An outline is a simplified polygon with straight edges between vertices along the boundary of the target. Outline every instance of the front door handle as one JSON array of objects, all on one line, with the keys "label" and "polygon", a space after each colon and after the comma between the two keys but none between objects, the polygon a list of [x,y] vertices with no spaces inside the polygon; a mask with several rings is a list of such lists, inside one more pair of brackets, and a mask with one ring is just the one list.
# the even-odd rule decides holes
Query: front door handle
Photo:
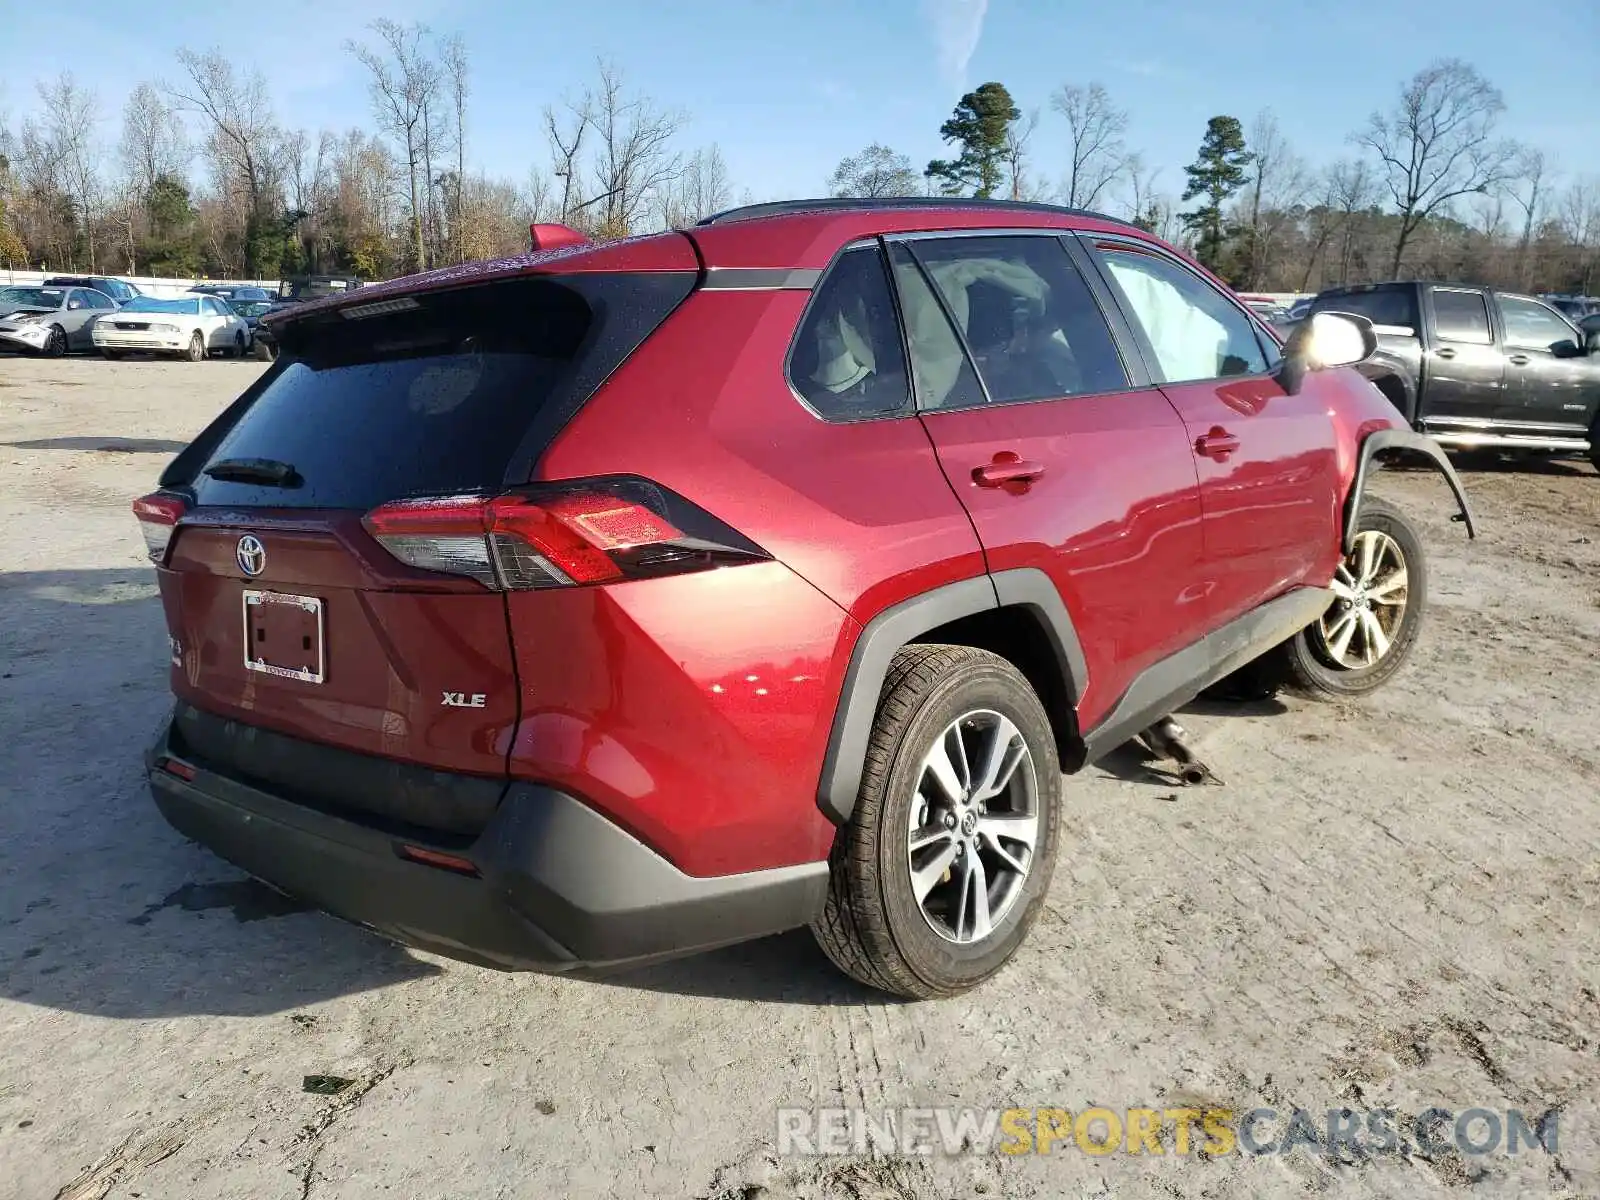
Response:
[{"label": "front door handle", "polygon": [[1436,351],[1437,357],[1445,359],[1452,359],[1456,357],[1456,352],[1453,348],[1445,347]]},{"label": "front door handle", "polygon": [[1509,356],[1508,362],[1519,366],[1528,364],[1530,360],[1528,355],[1518,353]]},{"label": "front door handle", "polygon": [[972,479],[979,487],[1002,488],[1011,494],[1019,494],[1027,491],[1030,485],[1044,474],[1045,468],[1042,463],[1022,459],[1015,452],[1003,451],[995,454],[991,463],[973,468]]},{"label": "front door handle", "polygon": [[1240,444],[1238,438],[1219,426],[1213,426],[1210,431],[1196,440],[1195,452],[1199,455],[1219,461],[1225,461],[1227,457],[1238,450]]}]

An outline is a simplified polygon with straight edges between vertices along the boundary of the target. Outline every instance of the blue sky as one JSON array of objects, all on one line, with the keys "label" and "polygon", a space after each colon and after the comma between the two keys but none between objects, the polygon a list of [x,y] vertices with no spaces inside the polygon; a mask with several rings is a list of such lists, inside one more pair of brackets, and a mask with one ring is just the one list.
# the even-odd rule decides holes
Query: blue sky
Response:
[{"label": "blue sky", "polygon": [[135,82],[174,76],[176,46],[209,47],[206,22],[233,13],[235,29],[223,47],[232,58],[261,66],[272,85],[281,121],[297,126],[338,129],[369,120],[363,78],[342,44],[380,14],[462,32],[475,76],[469,120],[470,158],[489,173],[523,180],[531,164],[547,161],[538,117],[544,103],[584,87],[597,55],[609,56],[643,91],[691,116],[684,145],[719,143],[737,184],[759,197],[821,193],[837,159],[877,140],[922,164],[942,151],[936,130],[964,89],[991,78],[1004,82],[1023,107],[1045,109],[1035,143],[1038,168],[1057,176],[1065,131],[1048,109],[1048,95],[1062,82],[1102,81],[1131,117],[1129,144],[1162,170],[1159,187],[1176,192],[1210,115],[1272,109],[1298,151],[1319,163],[1350,152],[1344,138],[1376,107],[1389,104],[1401,80],[1433,58],[1456,55],[1475,63],[1506,93],[1504,132],[1541,146],[1567,176],[1600,173],[1600,5],[1590,0],[1336,0],[1119,0],[1115,4],[1054,0],[682,0],[676,4],[623,0],[555,4],[530,0],[276,0],[264,5],[44,5],[25,0],[0,0],[0,108],[15,125],[36,103],[32,81],[68,68],[100,92],[108,141],[115,141],[121,102]]}]

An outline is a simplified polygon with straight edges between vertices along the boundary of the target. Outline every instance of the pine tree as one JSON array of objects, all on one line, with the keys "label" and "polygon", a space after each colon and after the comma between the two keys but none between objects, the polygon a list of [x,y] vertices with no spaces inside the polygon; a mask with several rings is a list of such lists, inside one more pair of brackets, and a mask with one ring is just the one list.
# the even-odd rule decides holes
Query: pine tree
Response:
[{"label": "pine tree", "polygon": [[1223,204],[1247,182],[1246,169],[1255,158],[1247,149],[1239,119],[1229,116],[1217,116],[1210,119],[1195,162],[1186,168],[1188,183],[1181,200],[1203,199],[1201,206],[1180,214],[1184,227],[1196,234],[1196,258],[1208,268],[1216,272],[1220,267],[1225,238]]},{"label": "pine tree", "polygon": [[1003,181],[1009,128],[1022,116],[1004,84],[989,81],[963,97],[940,130],[942,140],[961,147],[956,159],[931,161],[923,174],[933,182],[941,194],[952,196],[966,194],[985,199],[993,197]]}]

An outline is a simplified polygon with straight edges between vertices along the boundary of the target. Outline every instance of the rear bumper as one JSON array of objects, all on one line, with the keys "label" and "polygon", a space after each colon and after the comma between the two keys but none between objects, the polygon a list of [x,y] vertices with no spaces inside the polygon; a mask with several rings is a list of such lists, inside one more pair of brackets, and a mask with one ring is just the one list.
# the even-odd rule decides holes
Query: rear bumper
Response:
[{"label": "rear bumper", "polygon": [[[410,945],[494,968],[552,970],[644,964],[794,928],[810,922],[822,910],[827,888],[827,864],[821,862],[720,877],[690,877],[590,808],[562,791],[513,783],[489,825],[468,847],[435,846],[311,808],[197,766],[192,781],[180,778],[157,764],[175,758],[164,731],[149,753],[149,777],[156,805],[172,826],[252,875],[332,913]],[[478,870],[476,877],[400,858],[402,844],[441,850],[470,860]]]}]

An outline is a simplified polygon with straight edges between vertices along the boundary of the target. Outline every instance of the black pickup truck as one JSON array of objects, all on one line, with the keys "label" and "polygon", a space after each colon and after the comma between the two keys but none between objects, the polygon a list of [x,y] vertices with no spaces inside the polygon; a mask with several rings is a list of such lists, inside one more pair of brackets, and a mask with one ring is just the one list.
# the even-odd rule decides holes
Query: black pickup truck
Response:
[{"label": "black pickup truck", "polygon": [[1385,393],[1414,427],[1450,447],[1547,454],[1588,453],[1600,470],[1600,330],[1582,330],[1546,302],[1532,297],[1452,284],[1395,282],[1341,288],[1319,293],[1308,311],[1343,311],[1365,316],[1375,324],[1380,349],[1359,368]]}]

